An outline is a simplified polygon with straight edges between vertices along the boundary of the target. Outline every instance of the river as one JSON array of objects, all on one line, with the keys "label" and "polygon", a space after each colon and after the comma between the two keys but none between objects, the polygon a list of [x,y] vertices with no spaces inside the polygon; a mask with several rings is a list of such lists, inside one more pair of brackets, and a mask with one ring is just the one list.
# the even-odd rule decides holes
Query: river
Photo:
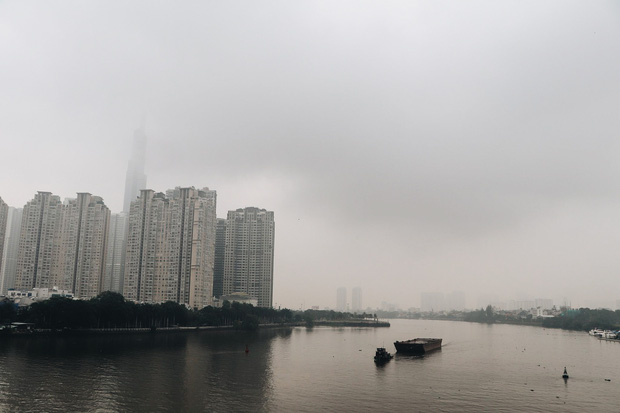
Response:
[{"label": "river", "polygon": [[[265,329],[253,333],[224,331],[68,337],[2,338],[0,342],[0,411],[25,412],[330,412],[388,411],[393,412],[512,412],[516,411],[531,412],[620,412],[620,343],[599,340],[584,333],[526,326],[481,324],[449,321],[393,320],[390,328],[336,328],[332,327]],[[443,337],[443,348],[423,357],[397,356],[382,367],[373,363],[374,349],[381,345],[394,352],[393,341],[416,337]],[[560,377],[565,366],[571,378],[565,381]]]}]

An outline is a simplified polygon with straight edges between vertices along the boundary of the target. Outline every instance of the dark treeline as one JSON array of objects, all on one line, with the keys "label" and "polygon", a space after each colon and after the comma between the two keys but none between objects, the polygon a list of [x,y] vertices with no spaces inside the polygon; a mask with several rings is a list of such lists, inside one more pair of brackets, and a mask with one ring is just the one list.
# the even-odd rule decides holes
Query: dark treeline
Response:
[{"label": "dark treeline", "polygon": [[594,328],[610,330],[616,330],[620,329],[620,310],[613,311],[604,309],[597,309],[581,308],[577,310],[569,310],[565,311],[559,316],[544,319],[542,323],[543,327],[568,329],[569,330],[583,330],[588,331]]},{"label": "dark treeline", "polygon": [[[9,302],[0,303],[0,323],[22,322],[34,324],[34,328],[60,330],[64,329],[117,328],[155,328],[179,326],[233,326],[237,328],[252,330],[258,328],[259,324],[287,323],[295,320],[293,312],[287,309],[280,310],[256,307],[246,304],[225,302],[221,308],[207,307],[200,310],[191,310],[183,305],[172,302],[160,304],[138,304],[125,300],[121,293],[105,292],[90,300],[74,300],[58,297],[35,303],[27,307],[19,308]],[[299,321],[302,317],[296,317]]]}]

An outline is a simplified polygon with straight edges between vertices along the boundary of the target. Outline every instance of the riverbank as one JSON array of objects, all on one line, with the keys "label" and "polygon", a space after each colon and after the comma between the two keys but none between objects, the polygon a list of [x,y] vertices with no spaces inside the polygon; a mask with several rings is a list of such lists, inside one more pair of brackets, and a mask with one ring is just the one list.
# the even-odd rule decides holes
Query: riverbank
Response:
[{"label": "riverbank", "polygon": [[390,327],[390,323],[386,321],[364,320],[324,320],[320,321],[313,321],[314,326],[344,327]]},{"label": "riverbank", "polygon": [[[38,329],[8,330],[4,330],[0,333],[0,337],[25,337],[48,336],[86,336],[90,335],[153,334],[184,333],[202,331],[243,331],[237,326],[229,325],[223,326],[182,326],[168,327],[146,328],[103,328],[81,329],[64,329],[60,330],[48,329]],[[259,328],[288,328],[300,326],[304,326],[306,323],[294,322],[289,323],[269,323],[259,325]]]}]

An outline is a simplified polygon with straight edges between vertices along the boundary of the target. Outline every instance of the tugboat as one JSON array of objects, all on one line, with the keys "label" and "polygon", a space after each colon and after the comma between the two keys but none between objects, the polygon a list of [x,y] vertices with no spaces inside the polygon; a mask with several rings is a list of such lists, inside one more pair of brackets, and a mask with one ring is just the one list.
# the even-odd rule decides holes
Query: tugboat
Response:
[{"label": "tugboat", "polygon": [[392,359],[393,355],[388,352],[387,351],[384,347],[379,347],[381,348],[377,348],[376,353],[374,357],[374,362],[377,363],[384,363]]}]

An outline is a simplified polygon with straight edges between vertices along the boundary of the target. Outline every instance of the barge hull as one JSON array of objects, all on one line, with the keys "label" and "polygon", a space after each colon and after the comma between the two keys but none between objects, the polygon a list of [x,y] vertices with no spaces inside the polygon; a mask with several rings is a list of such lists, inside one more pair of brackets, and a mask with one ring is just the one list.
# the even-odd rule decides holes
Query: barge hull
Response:
[{"label": "barge hull", "polygon": [[396,341],[394,345],[397,351],[401,353],[421,355],[433,350],[440,349],[442,344],[442,338],[417,338],[412,340],[402,341]]}]

